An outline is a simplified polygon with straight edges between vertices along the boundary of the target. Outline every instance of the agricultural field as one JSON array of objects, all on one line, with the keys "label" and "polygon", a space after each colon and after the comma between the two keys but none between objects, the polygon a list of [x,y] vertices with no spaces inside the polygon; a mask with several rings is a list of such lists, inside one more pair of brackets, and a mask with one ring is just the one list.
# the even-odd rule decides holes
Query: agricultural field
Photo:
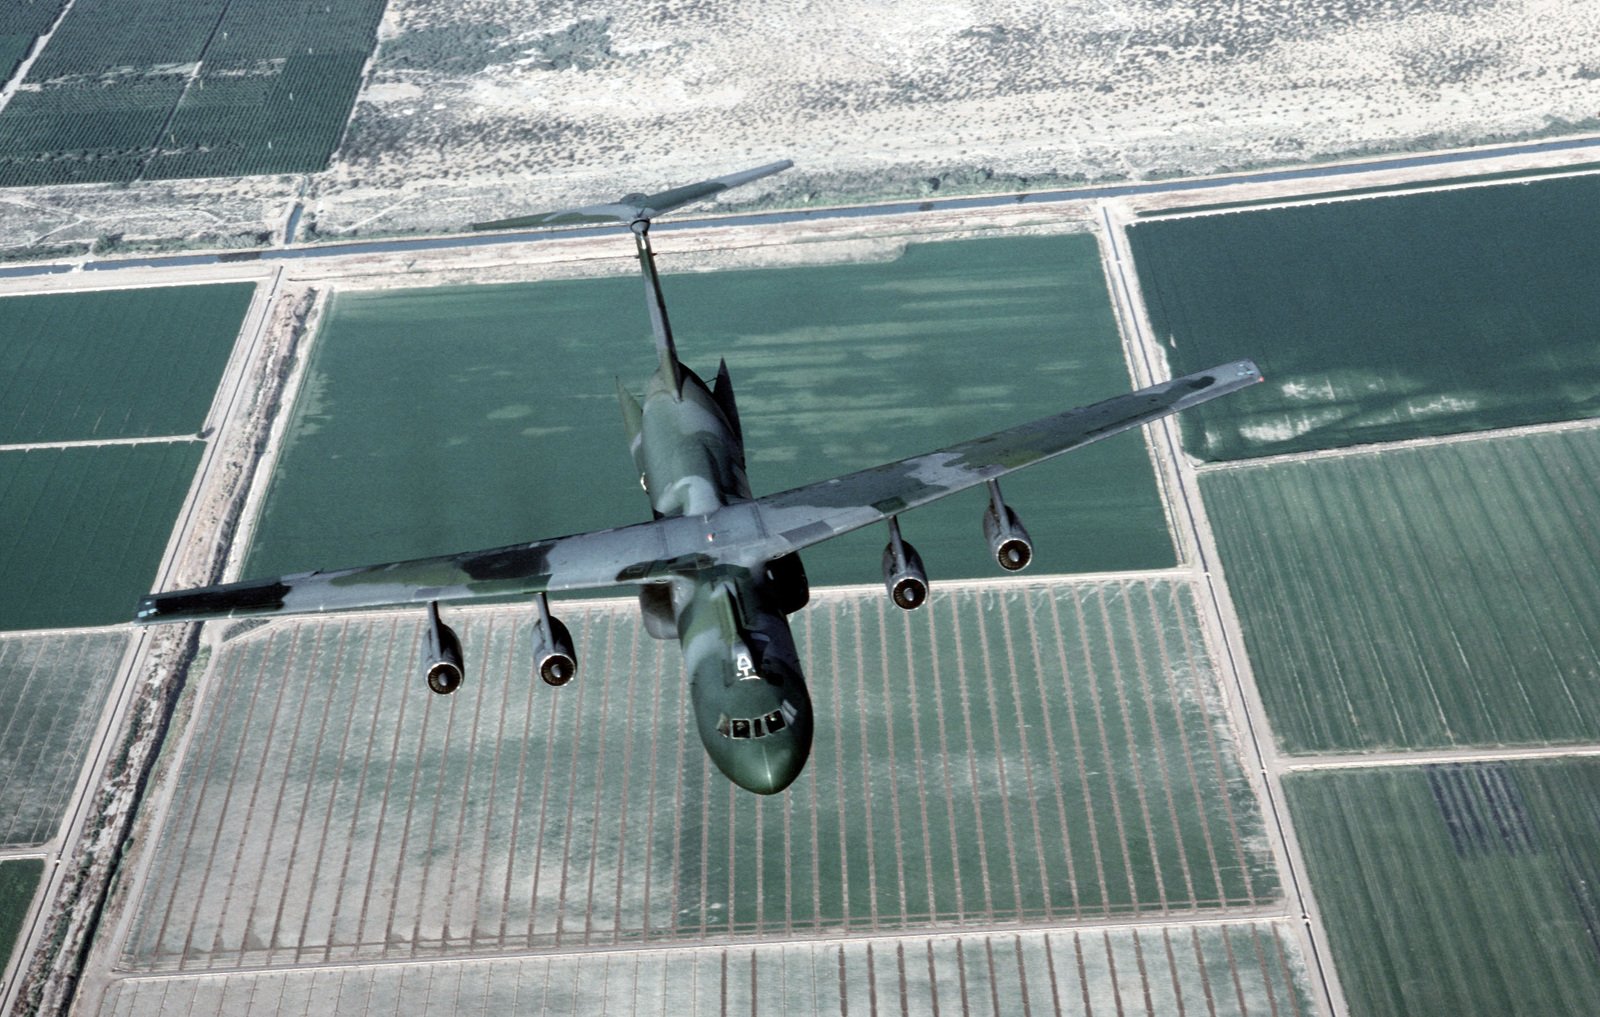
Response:
[{"label": "agricultural field", "polygon": [[1600,858],[1594,848],[1600,833],[1600,760],[1569,757],[1561,760],[1479,763],[1291,774],[1283,781],[1352,1013],[1366,1017],[1424,1014],[1499,1017],[1589,1013],[1600,994]]},{"label": "agricultural field", "polygon": [[0,771],[6,775],[0,786],[0,849],[40,845],[55,837],[105,702],[106,694],[128,642],[126,632],[101,632],[0,638],[0,685],[7,693],[0,705]]},{"label": "agricultural field", "polygon": [[1386,749],[1595,741],[1600,735],[1600,609],[1594,577],[1600,570],[1600,541],[1587,521],[1600,512],[1592,478],[1600,471],[1600,429],[1580,428],[1202,472],[1200,486],[1240,618],[1256,681],[1283,747],[1292,752],[1341,752]]},{"label": "agricultural field", "polygon": [[163,811],[148,876],[139,878],[122,964],[130,970],[180,972],[312,962],[416,959],[464,953],[692,945],[733,934],[773,940],[1123,917],[1156,920],[1281,905],[1262,816],[1234,753],[1188,583],[1128,580],[1102,583],[1014,583],[943,589],[915,616],[896,611],[880,593],[825,591],[795,620],[819,722],[809,769],[785,796],[749,796],[715,773],[690,727],[677,647],[648,638],[630,601],[587,601],[560,605],[575,634],[583,677],[558,693],[530,679],[526,607],[457,610],[469,667],[468,685],[448,700],[427,694],[421,681],[417,614],[364,615],[247,628],[212,655],[170,805]]},{"label": "agricultural field", "polygon": [[[656,363],[637,278],[616,277],[516,285],[337,295],[318,338],[254,540],[246,572],[264,575],[492,546],[648,519],[648,505],[627,451],[616,393],[617,377],[638,393]],[[915,243],[890,262],[674,274],[664,280],[681,356],[708,379],[725,356],[739,395],[752,484],[759,495],[915,454],[1127,390],[1131,385],[1091,235]],[[1176,558],[1148,452],[1137,433],[1127,433],[1006,481],[1005,490],[1039,544],[1036,570],[1053,572],[1170,568]],[[982,491],[919,511],[905,520],[906,536],[921,548],[935,578],[995,575],[981,537]],[[814,583],[875,582],[884,534],[876,529],[808,550],[805,562]]]},{"label": "agricultural field", "polygon": [[1127,230],[1153,329],[1178,374],[1234,357],[1250,356],[1260,364],[1268,383],[1182,416],[1185,448],[1204,460],[1229,460],[1600,415],[1600,290],[1591,284],[1600,272],[1600,174],[1137,223]]},{"label": "agricultural field", "polygon": [[253,282],[30,295],[0,298],[0,445],[195,434],[201,428],[255,290]]},{"label": "agricultural field", "polygon": [[384,7],[384,0],[158,0],[133,7],[115,0],[77,0],[32,67],[27,79],[0,115],[0,186],[130,181],[183,177],[309,172],[323,169],[342,135]]},{"label": "agricultural field", "polygon": [[138,597],[148,591],[201,458],[202,444],[193,441],[0,452],[0,504],[7,533],[26,537],[0,542],[0,573],[9,579],[0,589],[0,630],[23,630],[116,624],[129,620]]},{"label": "agricultural field", "polygon": [[0,971],[4,970],[16,940],[38,887],[44,864],[43,858],[0,859]]},{"label": "agricultural field", "polygon": [[100,1012],[112,1017],[142,1017],[173,1013],[225,1013],[253,1017],[283,1013],[372,1015],[422,1012],[582,1014],[601,1012],[703,1015],[766,1013],[776,1003],[784,1014],[911,1013],[1109,1013],[1163,1015],[1201,1012],[1219,1017],[1311,1012],[1305,977],[1286,924],[1260,921],[1227,925],[1195,925],[1074,932],[981,933],[788,944],[582,954],[482,961],[413,963],[326,970],[139,979],[116,982]]},{"label": "agricultural field", "polygon": [[46,31],[58,15],[67,0],[29,0],[29,2],[6,4],[0,11],[0,83],[10,80],[18,65],[29,53],[35,40]]}]

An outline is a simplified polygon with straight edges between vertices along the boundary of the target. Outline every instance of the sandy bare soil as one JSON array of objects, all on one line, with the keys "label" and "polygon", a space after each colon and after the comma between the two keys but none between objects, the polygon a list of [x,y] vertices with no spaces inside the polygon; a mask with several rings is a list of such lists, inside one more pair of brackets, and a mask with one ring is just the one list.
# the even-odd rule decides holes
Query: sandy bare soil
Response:
[{"label": "sandy bare soil", "polygon": [[743,205],[801,205],[953,191],[1006,191],[1079,180],[1175,175],[1574,131],[1600,120],[1600,6],[1543,0],[1198,0],[1178,6],[1163,0],[947,2],[849,0],[818,9],[797,0],[549,3],[532,0],[392,0],[368,80],[332,168],[311,176],[0,192],[0,248],[121,237],[140,246],[152,240],[244,246],[276,240],[297,197],[308,205],[300,236],[329,238],[458,228],[471,220],[649,190],[780,157],[794,158],[797,170],[734,196]]}]

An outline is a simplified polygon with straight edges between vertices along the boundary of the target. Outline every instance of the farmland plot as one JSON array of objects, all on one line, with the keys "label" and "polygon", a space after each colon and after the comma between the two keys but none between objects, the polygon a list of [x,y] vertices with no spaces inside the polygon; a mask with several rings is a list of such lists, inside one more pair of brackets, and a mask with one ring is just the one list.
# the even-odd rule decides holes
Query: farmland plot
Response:
[{"label": "farmland plot", "polygon": [[6,693],[0,704],[0,770],[6,777],[0,784],[0,848],[42,844],[55,836],[128,638],[124,631],[0,638],[0,686]]},{"label": "farmland plot", "polygon": [[1334,751],[1587,741],[1600,737],[1600,542],[1590,521],[1600,514],[1600,430],[1586,428],[1203,472],[1200,485],[1241,620],[1255,675],[1278,735],[1289,751]]},{"label": "farmland plot", "polygon": [[177,1012],[263,1017],[285,1013],[375,1015],[401,1013],[540,1013],[555,1017],[603,1012],[677,1015],[767,1013],[775,1004],[794,1017],[862,1013],[1047,1013],[1206,1014],[1216,1016],[1310,1013],[1308,979],[1286,923],[1262,922],[1073,932],[980,933],[689,949],[666,949],[493,960],[397,964],[328,970],[146,978],[116,982],[101,1012],[111,1017],[150,1017]]},{"label": "farmland plot", "polygon": [[1571,759],[1289,774],[1284,783],[1351,1012],[1376,1017],[1428,1014],[1498,1017],[1589,1013],[1600,994],[1600,854],[1600,761]]},{"label": "farmland plot", "polygon": [[941,592],[915,617],[886,606],[882,594],[825,592],[796,620],[819,722],[809,768],[788,794],[768,799],[741,792],[713,770],[691,729],[677,649],[643,634],[632,602],[567,604],[585,677],[557,694],[530,679],[525,608],[458,611],[472,676],[449,700],[426,694],[419,675],[419,624],[412,614],[274,624],[229,641],[213,659],[196,725],[124,957],[137,970],[184,970],[492,952],[694,943],[732,933],[767,938],[1136,916],[1151,918],[1275,904],[1280,898],[1259,811],[1233,753],[1187,584],[1132,581],[1081,585],[1008,584]]},{"label": "farmland plot", "polygon": [[26,57],[36,39],[48,29],[58,15],[67,0],[32,0],[27,3],[11,3],[0,7],[0,83],[9,81],[21,60]]},{"label": "farmland plot", "polygon": [[255,289],[252,283],[226,284],[15,296],[0,301],[0,445],[194,434],[200,429]]},{"label": "farmland plot", "polygon": [[0,629],[19,630],[114,624],[129,620],[138,597],[149,590],[179,511],[198,466],[203,445],[195,441],[0,452],[0,522],[11,539],[0,543],[0,573],[9,579],[0,590]]},{"label": "farmland plot", "polygon": [[316,171],[324,166],[343,132],[384,5],[382,0],[157,0],[133,6],[112,0],[78,0],[30,71],[27,81],[0,118],[0,186]]},{"label": "farmland plot", "polygon": [[1153,327],[1177,375],[1242,355],[1257,360],[1268,383],[1186,413],[1181,418],[1186,449],[1205,460],[1226,460],[1600,415],[1600,289],[1592,285],[1600,270],[1600,174],[1578,177],[1138,223],[1127,231]]},{"label": "farmland plot", "polygon": [[[339,296],[329,312],[292,418],[247,569],[259,576],[492,546],[649,518],[617,409],[617,377],[638,392],[655,365],[635,278],[615,278]],[[709,379],[726,356],[737,389],[752,486],[764,494],[929,450],[1126,390],[1130,383],[1092,237],[1080,235],[915,244],[894,262],[676,274],[665,279],[681,356]],[[1005,489],[1038,543],[1037,569],[1058,572],[1169,567],[1175,555],[1147,449],[1137,433],[1125,434],[1007,480]],[[981,491],[908,516],[905,531],[940,577],[997,574],[980,537]],[[875,529],[807,550],[804,561],[815,584],[874,581],[884,536]]]},{"label": "farmland plot", "polygon": [[42,858],[0,860],[0,971],[8,960],[43,872],[44,862]]}]

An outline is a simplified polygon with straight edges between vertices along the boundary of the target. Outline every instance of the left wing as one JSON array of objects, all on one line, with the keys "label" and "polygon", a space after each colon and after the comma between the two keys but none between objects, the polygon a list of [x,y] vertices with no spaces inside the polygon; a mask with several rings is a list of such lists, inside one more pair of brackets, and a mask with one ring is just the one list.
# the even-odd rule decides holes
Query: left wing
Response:
[{"label": "left wing", "polygon": [[145,596],[140,602],[135,621],[151,623],[276,614],[300,614],[501,597],[652,582],[721,565],[750,566],[846,533],[1260,381],[1255,364],[1240,360],[929,453],[754,500],[730,504],[707,516],[670,517],[629,526],[486,550],[333,571],[322,571]]},{"label": "left wing", "polygon": [[479,551],[331,571],[321,571],[149,595],[140,600],[134,621],[145,624],[278,614],[302,614],[491,598],[540,592],[597,588],[645,582],[701,567],[708,562],[693,554],[697,536],[704,540],[698,518],[677,518]]}]

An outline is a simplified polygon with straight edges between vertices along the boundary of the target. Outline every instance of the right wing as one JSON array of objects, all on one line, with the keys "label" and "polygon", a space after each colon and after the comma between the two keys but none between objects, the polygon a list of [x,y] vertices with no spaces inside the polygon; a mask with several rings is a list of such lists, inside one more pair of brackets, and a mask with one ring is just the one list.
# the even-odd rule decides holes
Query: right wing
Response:
[{"label": "right wing", "polygon": [[935,451],[757,499],[763,524],[772,538],[766,550],[772,558],[860,528],[1132,428],[1235,391],[1263,380],[1253,361],[1239,361],[1192,374]]}]

